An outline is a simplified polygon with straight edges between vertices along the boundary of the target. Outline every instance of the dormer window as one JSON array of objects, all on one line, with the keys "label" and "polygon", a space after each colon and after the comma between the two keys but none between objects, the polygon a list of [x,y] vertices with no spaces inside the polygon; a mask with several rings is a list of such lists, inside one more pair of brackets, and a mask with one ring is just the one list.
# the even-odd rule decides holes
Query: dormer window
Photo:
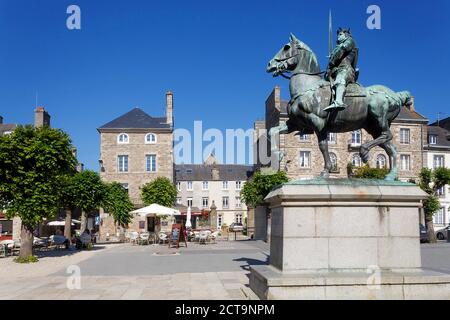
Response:
[{"label": "dormer window", "polygon": [[125,144],[129,143],[129,138],[128,134],[123,133],[118,136],[118,143],[121,144]]},{"label": "dormer window", "polygon": [[145,143],[148,144],[153,144],[157,142],[157,138],[155,134],[151,133],[148,133],[145,137]]},{"label": "dormer window", "polygon": [[429,144],[432,145],[436,145],[437,143],[438,138],[437,135],[429,135]]}]

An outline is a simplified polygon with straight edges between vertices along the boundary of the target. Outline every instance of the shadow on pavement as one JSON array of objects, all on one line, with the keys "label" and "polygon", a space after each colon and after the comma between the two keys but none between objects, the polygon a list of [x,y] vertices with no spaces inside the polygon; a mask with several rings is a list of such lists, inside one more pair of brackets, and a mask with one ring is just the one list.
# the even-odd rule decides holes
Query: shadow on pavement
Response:
[{"label": "shadow on pavement", "polygon": [[78,250],[73,248],[73,247],[69,249],[57,249],[41,250],[35,251],[35,255],[39,258],[54,257],[58,257],[69,256],[74,255],[83,251],[100,251],[106,248],[106,246],[96,245],[98,246],[94,246],[91,250]]},{"label": "shadow on pavement", "polygon": [[255,265],[268,265],[269,263],[269,256],[266,255],[266,257],[265,261],[260,260],[251,258],[241,257],[243,258],[233,259],[233,261],[241,262],[245,262],[247,264],[239,266],[243,269],[247,271],[250,271],[250,266]]}]

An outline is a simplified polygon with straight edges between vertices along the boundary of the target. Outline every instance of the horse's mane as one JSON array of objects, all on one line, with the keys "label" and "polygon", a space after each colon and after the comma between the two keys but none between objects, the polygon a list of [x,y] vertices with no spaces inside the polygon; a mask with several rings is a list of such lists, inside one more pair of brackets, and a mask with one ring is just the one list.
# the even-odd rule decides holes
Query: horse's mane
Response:
[{"label": "horse's mane", "polygon": [[315,54],[308,45],[297,39],[295,40],[295,44],[299,50],[300,48],[302,53],[303,51],[304,53],[301,60],[303,63],[303,71],[309,73],[319,73],[320,71],[320,66],[318,62],[317,58]]}]

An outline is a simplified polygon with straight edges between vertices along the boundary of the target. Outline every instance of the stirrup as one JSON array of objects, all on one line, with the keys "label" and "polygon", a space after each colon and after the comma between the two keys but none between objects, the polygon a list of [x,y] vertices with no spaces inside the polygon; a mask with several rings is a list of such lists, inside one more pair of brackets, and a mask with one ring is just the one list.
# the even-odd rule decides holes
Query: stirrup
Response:
[{"label": "stirrup", "polygon": [[326,107],[323,111],[327,111],[338,110],[336,111],[345,110],[347,107],[348,106],[344,103],[340,104],[336,104],[336,102],[333,102],[330,106]]}]

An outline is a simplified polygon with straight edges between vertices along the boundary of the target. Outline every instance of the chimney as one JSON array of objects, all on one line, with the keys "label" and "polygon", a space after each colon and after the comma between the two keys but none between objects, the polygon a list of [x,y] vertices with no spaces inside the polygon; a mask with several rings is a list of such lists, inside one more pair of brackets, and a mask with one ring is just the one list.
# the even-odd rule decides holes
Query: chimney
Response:
[{"label": "chimney", "polygon": [[410,102],[411,103],[407,104],[407,108],[412,112],[415,112],[415,110],[414,97],[411,97]]},{"label": "chimney", "polygon": [[170,90],[166,92],[166,115],[167,119],[166,121],[172,128],[173,126],[173,94]]},{"label": "chimney", "polygon": [[0,116],[0,124],[3,124],[3,118],[4,117]]},{"label": "chimney", "polygon": [[219,168],[215,165],[214,165],[211,172],[212,176],[212,180],[216,181],[220,180],[220,173]]},{"label": "chimney", "polygon": [[44,107],[37,107],[35,110],[35,122],[34,124],[36,128],[46,126],[50,126],[50,116]]}]

